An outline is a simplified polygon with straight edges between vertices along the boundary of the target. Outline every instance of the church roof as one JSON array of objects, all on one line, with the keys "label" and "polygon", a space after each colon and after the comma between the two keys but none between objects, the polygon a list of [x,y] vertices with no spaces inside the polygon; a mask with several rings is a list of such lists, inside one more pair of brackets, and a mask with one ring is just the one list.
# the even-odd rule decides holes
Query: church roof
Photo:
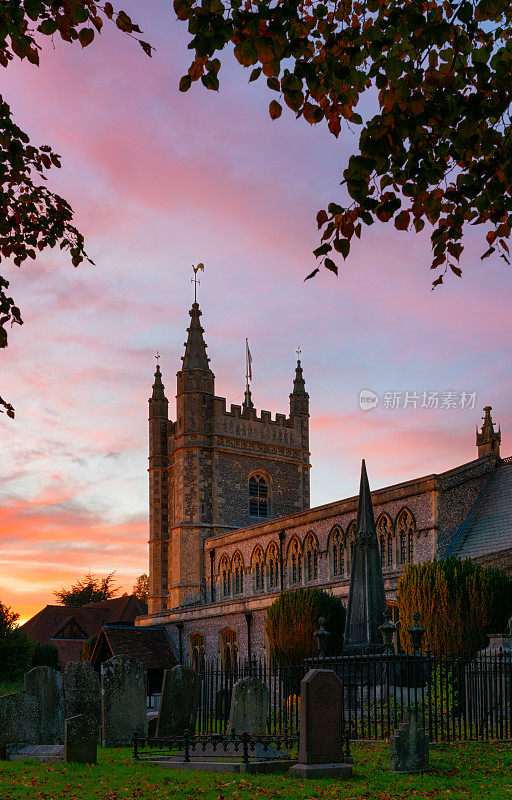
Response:
[{"label": "church roof", "polygon": [[464,522],[460,527],[447,554],[456,556],[460,558],[484,558],[512,548],[512,459],[505,459],[502,466],[492,472],[483,487],[473,507]]},{"label": "church roof", "polygon": [[183,369],[199,369],[209,371],[209,359],[206,353],[206,344],[203,337],[204,330],[200,323],[200,317],[202,313],[197,302],[194,302],[190,311],[191,323],[188,329],[188,338],[185,344],[185,354],[182,358],[183,364]]}]

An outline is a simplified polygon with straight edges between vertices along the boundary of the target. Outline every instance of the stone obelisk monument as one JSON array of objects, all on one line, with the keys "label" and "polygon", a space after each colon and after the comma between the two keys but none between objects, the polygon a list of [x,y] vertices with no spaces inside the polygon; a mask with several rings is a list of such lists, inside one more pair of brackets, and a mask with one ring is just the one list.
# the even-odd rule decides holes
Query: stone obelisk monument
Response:
[{"label": "stone obelisk monument", "polygon": [[356,650],[366,652],[377,652],[385,649],[379,628],[383,623],[387,607],[380,556],[372,503],[365,462],[363,459],[362,465],[356,530],[351,568],[349,594],[343,651],[348,652]]}]

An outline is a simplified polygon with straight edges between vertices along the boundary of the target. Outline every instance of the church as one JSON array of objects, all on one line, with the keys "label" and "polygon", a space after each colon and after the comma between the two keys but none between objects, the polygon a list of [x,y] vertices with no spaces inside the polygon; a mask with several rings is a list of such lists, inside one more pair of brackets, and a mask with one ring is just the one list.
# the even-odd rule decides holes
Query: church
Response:
[{"label": "church", "polygon": [[[177,378],[175,419],[169,418],[169,405],[159,364],[156,369],[149,406],[149,614],[136,618],[136,627],[163,629],[178,659],[197,665],[204,659],[265,658],[265,618],[268,607],[283,589],[314,585],[347,600],[358,498],[354,496],[310,509],[309,400],[300,358],[290,382],[289,408],[284,414],[254,409],[248,384],[243,405],[226,406],[226,399],[215,396],[215,377],[209,363],[198,301],[192,304],[185,351]],[[512,572],[512,459],[500,456],[501,430],[495,430],[490,406],[485,407],[482,427],[476,431],[476,459],[444,472],[420,477],[371,491],[388,607],[395,608],[398,577],[406,564],[453,554]]]}]

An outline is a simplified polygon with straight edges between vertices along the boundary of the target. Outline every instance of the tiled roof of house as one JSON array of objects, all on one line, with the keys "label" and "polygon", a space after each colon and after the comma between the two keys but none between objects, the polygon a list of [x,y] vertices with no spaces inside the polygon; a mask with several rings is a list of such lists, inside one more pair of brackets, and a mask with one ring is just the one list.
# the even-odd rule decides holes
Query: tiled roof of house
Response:
[{"label": "tiled roof of house", "polygon": [[489,555],[493,555],[512,548],[512,465],[507,458],[504,464],[493,471],[482,489],[474,505],[465,521],[460,527],[447,554],[463,558],[479,559]]},{"label": "tiled roof of house", "polygon": [[[128,625],[132,625],[136,617],[147,613],[147,605],[132,595],[80,606],[48,605],[20,627],[31,640],[41,644],[50,642],[56,646],[59,651],[59,660],[63,667],[70,661],[80,661],[80,652],[86,638],[98,634],[104,624],[114,623]],[[83,631],[82,637],[70,638],[62,638],[60,635],[70,622],[75,622],[77,627]]]},{"label": "tiled roof of house", "polygon": [[124,655],[131,656],[148,668],[171,668],[176,665],[177,661],[163,626],[153,627],[138,627],[110,626],[103,627],[91,660],[95,666],[95,656],[102,648],[100,639],[104,639],[108,645],[113,656]]}]

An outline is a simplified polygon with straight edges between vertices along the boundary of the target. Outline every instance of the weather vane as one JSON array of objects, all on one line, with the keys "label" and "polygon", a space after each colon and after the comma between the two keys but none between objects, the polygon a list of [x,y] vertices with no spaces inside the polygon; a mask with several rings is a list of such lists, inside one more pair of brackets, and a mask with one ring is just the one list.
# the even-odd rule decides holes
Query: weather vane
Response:
[{"label": "weather vane", "polygon": [[157,359],[157,366],[160,358],[160,355],[157,349],[155,356],[156,361]]},{"label": "weather vane", "polygon": [[302,352],[302,351],[300,347],[301,346],[297,346],[297,350],[296,351],[298,359],[299,360],[300,360],[300,356]]},{"label": "weather vane", "polygon": [[200,262],[197,266],[191,265],[194,273],[194,277],[190,279],[194,284],[194,303],[198,302],[197,301],[197,285],[200,285],[200,281],[197,277],[197,272],[200,270],[204,272],[204,264]]}]

